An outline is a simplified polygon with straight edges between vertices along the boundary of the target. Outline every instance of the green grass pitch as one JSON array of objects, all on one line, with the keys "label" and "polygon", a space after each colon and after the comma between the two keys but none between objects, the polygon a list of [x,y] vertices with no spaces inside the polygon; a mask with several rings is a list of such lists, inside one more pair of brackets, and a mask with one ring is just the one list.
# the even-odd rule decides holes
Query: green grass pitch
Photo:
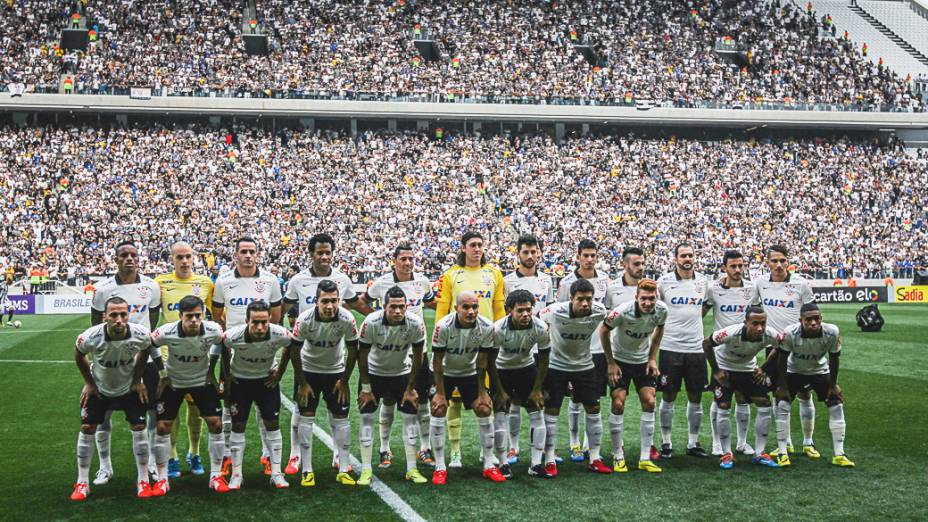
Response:
[{"label": "green grass pitch", "polygon": [[[699,460],[678,454],[670,462],[661,462],[665,473],[653,476],[635,470],[623,475],[600,476],[586,473],[584,465],[564,462],[555,481],[531,480],[526,474],[526,459],[514,466],[515,480],[497,485],[480,478],[477,429],[472,414],[466,412],[463,437],[465,469],[449,471],[449,483],[441,490],[429,484],[416,486],[404,481],[399,416],[393,431],[394,467],[374,473],[426,520],[603,520],[734,519],[757,520],[927,520],[924,496],[928,486],[928,404],[922,396],[928,382],[928,307],[916,305],[882,305],[887,324],[880,334],[861,334],[853,322],[857,305],[825,305],[824,320],[840,325],[844,344],[840,380],[846,401],[847,453],[857,464],[857,469],[840,469],[830,465],[831,443],[826,406],[817,403],[816,441],[823,458],[816,462],[796,454],[791,469],[778,470],[755,467],[742,455],[733,471],[721,472],[715,459]],[[203,520],[391,520],[399,518],[370,488],[337,486],[329,464],[332,453],[316,438],[314,452],[317,487],[303,489],[292,476],[290,490],[271,490],[258,463],[260,445],[252,417],[249,425],[243,491],[219,496],[207,490],[207,478],[184,473],[166,498],[139,500],[134,495],[135,470],[128,428],[119,412],[114,415],[113,457],[116,475],[109,485],[92,488],[91,499],[80,505],[67,500],[76,476],[75,447],[79,422],[77,401],[82,382],[72,359],[74,337],[90,323],[86,316],[23,316],[21,330],[0,329],[0,454],[0,520],[114,520],[118,519]],[[632,396],[626,414],[626,444],[632,464],[637,453],[639,407]],[[685,407],[676,407],[674,440],[678,449],[685,444]],[[703,446],[709,447],[708,409],[710,394],[704,396]],[[561,422],[559,451],[566,456],[566,422]],[[794,405],[793,440],[800,441],[798,414]],[[528,451],[526,416],[521,444],[525,458]],[[284,459],[289,452],[289,431],[284,428]],[[179,452],[186,452],[186,431],[182,430]],[[281,426],[289,426],[289,412],[281,411]],[[603,443],[604,456],[611,453],[607,431]],[[358,455],[357,432],[353,431],[353,455]],[[291,389],[289,373],[281,389]],[[322,413],[317,423],[329,430]],[[353,405],[353,430],[357,428],[356,409]],[[99,467],[95,455],[91,475]],[[748,441],[753,441],[753,416]],[[205,435],[200,450],[206,456]]]}]

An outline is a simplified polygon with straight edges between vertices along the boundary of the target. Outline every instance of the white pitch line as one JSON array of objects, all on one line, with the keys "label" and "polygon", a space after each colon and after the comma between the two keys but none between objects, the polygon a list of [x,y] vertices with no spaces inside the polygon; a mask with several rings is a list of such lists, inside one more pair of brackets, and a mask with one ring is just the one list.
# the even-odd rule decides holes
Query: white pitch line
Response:
[{"label": "white pitch line", "polygon": [[[375,476],[372,481],[371,488],[400,518],[406,521],[419,522],[425,522],[425,519],[420,515],[397,494],[383,482]],[[336,448],[333,440],[329,434],[325,431],[316,423],[313,427],[314,436],[322,441],[331,451],[335,452]],[[293,414],[297,413],[296,404],[288,397],[281,392],[281,400],[285,407]],[[350,461],[352,466],[356,469],[361,469],[361,464],[355,456],[350,454]]]},{"label": "white pitch line", "polygon": [[31,364],[29,363],[38,364],[72,364],[75,362],[72,360],[30,360],[8,359],[0,359],[0,363],[22,363]]},{"label": "white pitch line", "polygon": [[80,332],[86,330],[86,328],[77,328],[55,329],[10,329],[10,327],[4,327],[6,329],[0,330],[0,334],[33,333],[60,332]]}]

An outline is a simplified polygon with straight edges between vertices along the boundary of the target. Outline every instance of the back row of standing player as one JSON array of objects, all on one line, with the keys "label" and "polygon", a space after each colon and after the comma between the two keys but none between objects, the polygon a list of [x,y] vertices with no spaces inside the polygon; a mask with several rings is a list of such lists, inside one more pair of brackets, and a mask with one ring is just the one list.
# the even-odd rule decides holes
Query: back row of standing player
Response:
[{"label": "back row of standing player", "polygon": [[[585,409],[589,470],[604,473],[627,471],[622,440],[624,403],[632,381],[642,402],[640,470],[660,472],[654,460],[670,458],[674,400],[684,382],[687,390],[688,455],[709,456],[700,446],[701,395],[707,386],[706,354],[712,366],[719,415],[718,444],[723,469],[734,464],[730,444],[730,403],[733,391],[740,405],[752,400],[758,408],[754,462],[774,467],[788,465],[790,398],[799,395],[806,456],[819,457],[811,440],[814,417],[811,390],[830,406],[837,464],[852,465],[843,455],[843,414],[837,382],[837,328],[821,324],[820,313],[810,305],[807,315],[818,317],[818,331],[800,325],[799,310],[813,300],[808,282],[786,271],[786,249],[773,246],[766,254],[771,273],[751,285],[742,279],[743,260],[738,253],[726,254],[723,278],[713,282],[693,270],[694,249],[684,242],[675,249],[675,270],[654,282],[643,281],[643,251],[631,247],[623,253],[623,272],[614,282],[596,271],[597,247],[591,240],[578,245],[579,268],[563,279],[556,293],[550,277],[536,270],[542,246],[531,235],[520,238],[517,245],[520,267],[506,277],[485,262],[481,235],[465,233],[457,264],[442,276],[435,295],[428,281],[413,271],[413,251],[402,246],[394,251],[395,269],[376,280],[366,293],[357,296],[349,278],[331,266],[335,240],[322,233],[311,239],[312,265],[291,279],[284,296],[276,279],[257,267],[258,246],[249,239],[236,242],[236,267],[219,277],[213,291],[206,280],[177,272],[162,278],[162,285],[137,273],[137,249],[129,243],[117,247],[118,274],[100,284],[93,302],[93,327],[78,338],[77,358],[87,385],[82,396],[82,433],[78,443],[79,478],[73,498],[86,498],[91,452],[88,439],[95,432],[105,484],[113,470],[97,429],[108,409],[125,409],[133,429],[133,444],[143,446],[142,424],[130,416],[125,397],[105,393],[100,386],[111,341],[107,301],[116,296],[125,300],[128,323],[153,326],[162,311],[169,322],[150,335],[154,346],[167,346],[166,368],[151,360],[146,390],[130,381],[119,390],[154,404],[158,423],[150,422],[149,443],[157,463],[155,486],[149,486],[147,466],[139,462],[139,496],[164,495],[169,487],[164,471],[171,425],[184,395],[197,404],[210,429],[211,488],[221,491],[240,488],[245,424],[253,402],[257,408],[265,465],[275,487],[288,486],[281,471],[280,398],[276,386],[291,354],[295,369],[294,391],[298,412],[291,419],[291,454],[285,473],[302,472],[301,485],[314,485],[311,454],[316,405],[325,398],[336,446],[337,481],[346,484],[369,484],[372,478],[373,415],[381,398],[381,466],[390,462],[389,431],[396,404],[402,415],[408,480],[426,482],[416,468],[416,459],[434,464],[433,483],[445,483],[444,438],[456,404],[473,409],[478,416],[485,477],[498,482],[512,477],[510,466],[518,459],[521,407],[527,408],[533,429],[530,475],[548,478],[557,475],[554,451],[560,402],[568,395],[571,459],[584,460],[579,439],[579,412]],[[359,361],[362,470],[356,481],[349,469],[348,378]],[[602,425],[598,402],[609,387],[613,467],[605,466],[599,453]],[[779,454],[775,460],[762,452],[772,416],[766,385],[779,380],[777,423]],[[222,356],[227,409],[221,422],[215,416],[219,395],[204,392],[214,384],[213,367]],[[437,307],[431,369],[425,359],[423,306]],[[784,357],[781,366],[756,367],[756,353],[775,346],[804,355]],[[215,322],[202,322],[205,310],[178,310],[185,295],[194,295],[210,305]],[[655,390],[663,391],[660,407],[662,444],[659,452],[650,442],[654,426]],[[173,374],[202,373],[197,386],[178,394]],[[385,306],[365,320],[359,335],[353,317],[341,304],[368,316],[376,302]],[[748,420],[738,413],[738,449],[751,453],[745,441]],[[701,317],[712,308],[715,334],[703,339]],[[298,315],[292,334],[278,324],[292,307]],[[193,253],[189,246],[178,243],[171,254],[191,260]],[[408,305],[390,313],[390,292]],[[452,432],[452,467],[461,458]],[[275,352],[284,347],[283,365],[272,366]],[[138,341],[138,357],[157,352]],[[93,369],[82,367],[81,357],[92,352]],[[220,471],[232,464],[232,477],[226,484]],[[128,327],[125,342],[145,333]],[[210,358],[183,350],[212,351]],[[263,349],[271,356],[247,357]],[[810,377],[790,380],[789,373]]]}]

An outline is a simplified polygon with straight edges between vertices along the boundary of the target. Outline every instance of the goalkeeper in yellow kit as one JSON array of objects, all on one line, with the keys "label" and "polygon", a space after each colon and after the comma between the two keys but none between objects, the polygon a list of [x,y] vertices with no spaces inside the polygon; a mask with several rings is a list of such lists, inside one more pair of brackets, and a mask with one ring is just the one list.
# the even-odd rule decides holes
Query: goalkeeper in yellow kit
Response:
[{"label": "goalkeeper in yellow kit", "polygon": [[[505,300],[503,275],[497,267],[487,264],[484,252],[484,238],[479,232],[468,231],[461,238],[461,251],[457,254],[456,264],[446,271],[439,280],[436,296],[436,322],[453,310],[457,301],[457,297],[461,292],[468,291],[475,293],[478,297],[480,315],[493,322],[505,316]],[[455,391],[451,398],[447,413],[447,425],[450,448],[449,468],[458,468],[462,466],[461,455],[461,424],[463,406],[459,394]]]}]

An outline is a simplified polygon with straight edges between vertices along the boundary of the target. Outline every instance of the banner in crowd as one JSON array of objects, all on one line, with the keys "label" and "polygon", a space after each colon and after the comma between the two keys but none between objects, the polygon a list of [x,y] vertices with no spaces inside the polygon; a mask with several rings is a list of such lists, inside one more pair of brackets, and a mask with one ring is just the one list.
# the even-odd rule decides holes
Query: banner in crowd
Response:
[{"label": "banner in crowd", "polygon": [[833,288],[813,287],[813,294],[816,302],[823,303],[883,303],[888,302],[888,293],[886,287],[837,287]]},{"label": "banner in crowd", "polygon": [[894,298],[894,302],[899,303],[928,303],[928,286],[896,286],[893,292]]},{"label": "banner in crowd", "polygon": [[137,99],[146,100],[151,99],[151,87],[132,87],[130,90],[130,99]]},{"label": "banner in crowd", "polygon": [[36,314],[36,295],[8,295],[9,299],[13,306],[15,314]]}]

